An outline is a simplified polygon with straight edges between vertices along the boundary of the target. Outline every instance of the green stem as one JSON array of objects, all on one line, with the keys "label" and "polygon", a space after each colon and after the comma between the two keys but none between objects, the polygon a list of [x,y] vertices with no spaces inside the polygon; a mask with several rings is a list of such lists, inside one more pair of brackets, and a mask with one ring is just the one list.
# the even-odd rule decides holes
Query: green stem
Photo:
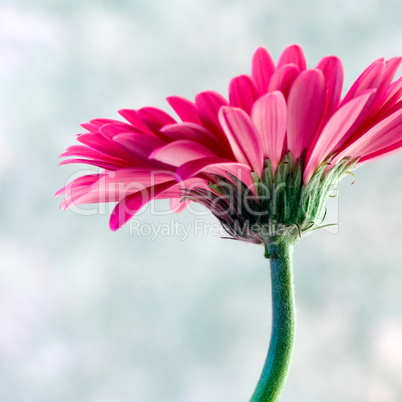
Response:
[{"label": "green stem", "polygon": [[291,260],[293,245],[291,242],[282,242],[265,245],[270,259],[272,291],[272,330],[270,343],[268,353],[262,373],[256,388],[250,402],[273,402],[278,400],[284,386],[287,376],[292,356],[295,336],[295,306],[292,273],[292,260]]}]

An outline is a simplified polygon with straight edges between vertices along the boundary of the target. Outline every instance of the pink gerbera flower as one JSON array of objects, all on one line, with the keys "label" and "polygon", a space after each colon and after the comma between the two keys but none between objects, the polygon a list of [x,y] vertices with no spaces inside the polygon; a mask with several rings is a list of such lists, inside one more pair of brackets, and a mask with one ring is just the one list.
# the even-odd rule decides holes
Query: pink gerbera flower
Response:
[{"label": "pink gerbera flower", "polygon": [[343,70],[341,60],[334,56],[324,57],[315,68],[307,69],[304,55],[300,46],[294,45],[285,49],[276,64],[266,49],[258,48],[252,59],[251,75],[239,75],[230,82],[228,99],[213,91],[199,92],[194,102],[177,96],[166,98],[180,119],[176,120],[164,111],[151,107],[118,111],[127,122],[107,119],[97,119],[81,125],[88,131],[76,137],[82,145],[71,146],[61,157],[73,157],[60,163],[82,163],[94,165],[102,169],[100,173],[81,177],[71,182],[57,193],[66,196],[60,206],[65,209],[75,204],[116,202],[110,221],[111,230],[117,230],[151,199],[171,199],[172,210],[180,210],[189,202],[198,202],[210,209],[233,238],[265,245],[267,257],[271,258],[274,315],[271,343],[266,365],[252,400],[275,401],[285,380],[293,343],[294,329],[293,291],[291,277],[290,250],[300,236],[320,227],[324,218],[327,195],[343,175],[352,169],[400,151],[402,147],[402,79],[393,80],[402,58],[378,59],[365,70],[342,99]]},{"label": "pink gerbera flower", "polygon": [[[285,49],[276,65],[266,49],[260,48],[255,52],[252,63],[251,75],[241,75],[232,79],[229,88],[229,101],[214,91],[200,92],[193,102],[177,96],[166,98],[180,118],[180,123],[165,112],[153,107],[118,111],[128,122],[106,119],[97,119],[81,125],[89,132],[76,137],[83,144],[70,147],[61,157],[75,156],[60,163],[84,163],[94,165],[104,169],[101,173],[82,177],[73,181],[57,193],[66,195],[61,207],[65,209],[74,204],[118,202],[109,221],[112,230],[119,228],[145,204],[153,198],[170,198],[174,209],[185,195],[187,200],[197,201],[211,207],[233,237],[264,243],[263,235],[237,232],[232,225],[244,228],[244,216],[233,215],[232,209],[223,206],[234,201],[222,195],[221,187],[240,186],[256,196],[260,188],[276,207],[254,200],[259,213],[267,211],[260,223],[270,223],[270,235],[290,229],[295,234],[313,229],[321,220],[327,192],[347,170],[397,152],[402,148],[402,106],[399,100],[402,93],[402,79],[391,82],[401,62],[400,56],[389,60],[378,59],[363,72],[341,101],[343,74],[342,63],[337,57],[329,56],[322,59],[314,69],[307,69],[304,55],[300,46],[294,45]],[[298,211],[299,206],[310,203],[316,204],[312,211]],[[251,194],[242,193],[246,199]],[[289,197],[293,203],[287,205]]]}]

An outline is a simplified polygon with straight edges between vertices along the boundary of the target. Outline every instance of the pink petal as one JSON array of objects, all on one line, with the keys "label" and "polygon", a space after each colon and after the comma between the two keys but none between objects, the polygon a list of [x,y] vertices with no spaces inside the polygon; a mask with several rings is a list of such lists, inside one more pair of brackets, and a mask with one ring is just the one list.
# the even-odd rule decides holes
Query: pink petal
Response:
[{"label": "pink petal", "polygon": [[183,122],[189,122],[197,124],[201,124],[201,121],[197,113],[197,109],[195,103],[192,102],[184,98],[176,96],[173,96],[166,98],[168,102]]},{"label": "pink petal", "polygon": [[219,111],[219,120],[222,126],[230,144],[233,152],[237,160],[242,163],[249,164],[257,174],[261,178],[264,162],[263,145],[259,134],[255,126],[248,115],[241,109],[227,106],[226,106]]},{"label": "pink petal", "polygon": [[100,160],[92,159],[81,159],[75,158],[77,159],[69,159],[61,161],[58,165],[60,166],[63,165],[80,163],[82,164],[86,164],[99,167],[103,169],[111,170],[115,170],[119,168],[119,166]]},{"label": "pink petal", "polygon": [[[201,172],[203,172],[205,168],[212,165],[229,164],[238,164],[238,162],[234,162],[223,158],[217,157],[208,157],[203,159],[192,160],[180,166],[176,171],[177,176],[179,181],[185,181],[194,176],[196,176]],[[247,165],[241,164],[247,167],[251,173],[251,168]]]},{"label": "pink petal", "polygon": [[362,164],[370,163],[375,161],[392,155],[401,151],[402,149],[402,138],[401,140],[389,146],[376,151],[370,154],[364,156],[360,159],[359,160],[359,165],[364,165]]},{"label": "pink petal", "polygon": [[153,187],[166,182],[175,181],[177,176],[174,172],[170,172],[166,170],[159,170],[151,168],[127,168],[105,173],[98,181],[95,189],[100,193],[111,192],[115,192],[121,195],[122,197],[145,189],[149,187]]},{"label": "pink petal", "polygon": [[395,57],[390,59],[385,62],[385,67],[384,72],[381,78],[381,82],[378,87],[377,94],[377,100],[376,98],[377,103],[382,100],[384,94],[387,90],[393,79],[396,73],[397,72],[402,61],[402,57]]},{"label": "pink petal", "polygon": [[198,112],[202,122],[207,128],[214,132],[221,132],[221,127],[219,123],[218,116],[219,109],[223,106],[228,105],[228,102],[219,94],[213,91],[206,91],[198,94],[196,97],[195,101]]},{"label": "pink petal", "polygon": [[391,84],[385,93],[380,103],[379,112],[382,114],[386,113],[401,97],[402,95],[402,77],[399,78],[399,79]]},{"label": "pink petal", "polygon": [[127,162],[119,158],[113,157],[93,149],[86,146],[79,145],[75,145],[67,148],[66,152],[60,155],[59,158],[66,157],[77,156],[81,157],[90,158],[101,160],[108,162],[116,166],[123,167],[127,167]]},{"label": "pink petal", "polygon": [[190,140],[179,140],[170,143],[155,150],[150,154],[149,158],[168,164],[172,166],[179,166],[191,160],[204,158],[207,157],[216,157],[216,154],[214,152],[202,145]]},{"label": "pink petal", "polygon": [[80,177],[70,182],[63,188],[59,190],[56,194],[56,196],[63,194],[66,196],[60,205],[60,208],[65,210],[72,205],[78,205],[80,204],[79,200],[84,196],[89,200],[84,203],[96,203],[100,202],[100,198],[98,194],[92,194],[92,200],[88,193],[91,193],[92,186],[96,183],[103,174],[94,174]]},{"label": "pink petal", "polygon": [[89,122],[85,123],[81,123],[80,126],[93,133],[98,133],[101,126],[108,123],[113,123],[117,124],[122,122],[112,119],[94,119]]},{"label": "pink petal", "polygon": [[178,123],[165,126],[160,130],[165,134],[165,136],[171,140],[180,140],[187,139],[201,144],[212,150],[218,154],[224,152],[224,150],[221,143],[219,142],[214,134],[206,128],[200,125],[193,123]]},{"label": "pink petal", "polygon": [[400,57],[396,57],[389,60],[384,63],[384,70],[381,76],[381,80],[377,86],[377,93],[373,98],[370,106],[367,111],[367,117],[364,119],[369,119],[373,113],[377,113],[379,109],[383,106],[384,100],[384,96],[387,92],[393,78],[398,69],[402,59]]},{"label": "pink petal", "polygon": [[267,92],[269,83],[272,75],[275,70],[275,64],[271,56],[267,50],[263,47],[259,47],[256,51],[253,56],[252,63],[252,70],[251,74],[254,81],[256,85],[260,95],[262,95]]},{"label": "pink petal", "polygon": [[90,186],[99,179],[99,174],[90,174],[92,175],[88,175],[82,176],[68,183],[67,185],[56,192],[55,196],[59,196],[68,193],[74,187],[85,187]]},{"label": "pink petal", "polygon": [[183,165],[177,170],[177,174],[182,180],[186,180],[191,177],[205,173],[221,176],[232,182],[233,180],[230,175],[234,176],[244,183],[254,194],[255,192],[255,184],[251,174],[252,170],[248,165],[241,163],[229,161],[219,158],[206,158],[193,161],[191,161]]},{"label": "pink petal", "polygon": [[359,157],[371,154],[400,142],[402,139],[402,108],[378,123],[350,144],[334,158],[334,164],[336,163],[344,157],[349,156],[353,158]]},{"label": "pink petal", "polygon": [[110,222],[110,227],[112,231],[116,231],[117,229],[121,227],[133,216],[146,204],[159,194],[168,188],[176,182],[166,182],[168,183],[161,184],[154,187],[150,187],[127,197],[118,203],[114,209],[111,215]]},{"label": "pink petal", "polygon": [[402,61],[402,57],[398,56],[399,57],[394,57],[390,59],[385,62],[385,71],[383,79],[386,83],[386,85],[389,85],[392,81],[399,68],[401,65]]},{"label": "pink petal", "polygon": [[277,66],[277,68],[279,68],[287,64],[293,64],[297,65],[300,71],[302,71],[306,69],[306,62],[303,50],[302,49],[299,45],[291,45],[286,48],[283,52],[279,58]]},{"label": "pink petal", "polygon": [[186,200],[182,201],[182,198],[172,198],[168,197],[166,198],[170,198],[170,208],[172,212],[179,213],[185,210],[187,206],[192,202],[188,200]]},{"label": "pink petal", "polygon": [[86,133],[77,135],[77,140],[82,143],[94,149],[103,153],[111,156],[117,158],[127,161],[131,163],[136,163],[137,160],[129,153],[125,151],[119,146],[100,134]]},{"label": "pink petal", "polygon": [[229,95],[230,105],[241,108],[248,114],[254,102],[258,97],[258,91],[254,83],[249,76],[245,75],[241,75],[232,79],[229,86]]},{"label": "pink petal", "polygon": [[268,90],[270,92],[277,90],[281,91],[286,98],[292,85],[299,73],[299,68],[294,64],[287,64],[277,69],[274,73],[269,83]]},{"label": "pink petal", "polygon": [[304,183],[308,183],[316,168],[344,142],[344,137],[359,116],[374,90],[369,90],[353,99],[340,108],[329,120],[318,137],[313,147],[309,148],[306,159],[306,162],[303,179]]},{"label": "pink petal", "polygon": [[325,104],[323,113],[323,117],[321,123],[321,127],[323,127],[330,117],[335,111],[339,105],[343,82],[343,68],[341,60],[337,57],[333,56],[329,56],[324,58],[318,63],[317,68],[323,72],[325,81]]},{"label": "pink petal", "polygon": [[188,190],[193,190],[201,188],[208,190],[211,190],[208,186],[208,180],[197,177],[193,177],[175,184],[154,198],[161,199],[170,199],[174,198],[176,201],[176,203],[181,200]]},{"label": "pink petal", "polygon": [[[90,187],[75,187],[72,191],[66,192],[66,196],[60,205],[60,209],[66,210],[74,206],[85,204],[90,204],[106,202],[114,202],[119,200],[114,199],[110,199],[108,194],[105,199],[101,199],[98,194],[94,193],[90,193]],[[86,201],[80,204],[79,200],[84,197],[86,197]]]},{"label": "pink petal", "polygon": [[303,71],[296,79],[290,91],[288,101],[288,121],[287,142],[289,151],[291,151],[295,161],[299,158],[304,150],[311,144],[322,117],[325,99],[325,82],[323,73],[318,69]]},{"label": "pink petal", "polygon": [[103,124],[103,125],[99,127],[99,132],[108,139],[112,140],[115,135],[122,133],[138,133],[138,131],[132,126],[128,124],[119,122],[120,123],[111,123]]},{"label": "pink petal", "polygon": [[146,191],[150,188],[168,182],[175,181],[175,174],[171,172],[146,168],[130,168],[111,171],[98,175],[98,180],[90,185],[83,186],[83,185],[78,186],[74,184],[71,193],[72,194],[71,201],[69,205],[73,204],[78,205],[91,203],[114,202],[118,202],[131,195],[139,192]]},{"label": "pink petal", "polygon": [[155,149],[167,144],[166,142],[157,137],[139,133],[126,133],[116,135],[113,139],[114,141],[124,147],[135,157],[142,161],[148,162],[149,156]]},{"label": "pink petal", "polygon": [[117,112],[122,116],[122,117],[126,119],[129,123],[133,125],[133,127],[143,133],[155,136],[155,135],[139,117],[137,111],[129,109],[122,109]]},{"label": "pink petal", "polygon": [[145,107],[137,110],[137,115],[145,124],[152,132],[157,133],[164,125],[177,123],[169,114],[168,114],[162,110],[154,107]]},{"label": "pink petal", "polygon": [[360,93],[368,89],[374,88],[378,88],[385,68],[385,64],[384,59],[379,59],[374,62],[368,67],[363,72],[355,82],[350,89],[343,100],[341,106]]},{"label": "pink petal", "polygon": [[285,99],[283,95],[280,91],[274,91],[261,96],[255,103],[252,109],[251,118],[259,133],[263,146],[265,158],[266,157],[270,159],[274,172],[283,156],[285,136],[287,127],[287,108]]}]

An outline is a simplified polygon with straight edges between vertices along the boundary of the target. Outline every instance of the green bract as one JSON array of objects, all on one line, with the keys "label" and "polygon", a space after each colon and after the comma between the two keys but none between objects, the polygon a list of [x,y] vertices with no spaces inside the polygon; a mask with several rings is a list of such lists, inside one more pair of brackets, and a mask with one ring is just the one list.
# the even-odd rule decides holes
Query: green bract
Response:
[{"label": "green bract", "polygon": [[250,189],[237,177],[228,173],[231,180],[218,176],[214,177],[214,182],[209,185],[211,191],[201,189],[189,191],[185,198],[201,203],[211,210],[221,223],[232,239],[267,245],[276,242],[286,241],[295,243],[301,236],[321,227],[326,215],[327,200],[331,192],[343,176],[356,166],[357,160],[344,159],[329,170],[330,158],[322,163],[316,170],[307,185],[302,184],[304,161],[304,155],[295,164],[290,151],[282,160],[274,174],[269,158],[265,162],[265,166],[261,179],[253,172],[255,185],[254,189]]}]

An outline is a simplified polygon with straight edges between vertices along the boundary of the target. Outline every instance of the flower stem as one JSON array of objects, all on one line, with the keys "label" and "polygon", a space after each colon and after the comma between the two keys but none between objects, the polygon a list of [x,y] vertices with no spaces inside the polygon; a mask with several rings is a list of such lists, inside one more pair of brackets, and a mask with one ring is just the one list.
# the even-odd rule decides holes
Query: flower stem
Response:
[{"label": "flower stem", "polygon": [[270,259],[271,275],[272,299],[272,330],[270,343],[268,352],[264,367],[260,378],[250,402],[271,402],[278,401],[286,380],[291,361],[295,335],[295,306],[292,273],[292,256],[293,242],[282,241],[282,242],[265,245]]}]

